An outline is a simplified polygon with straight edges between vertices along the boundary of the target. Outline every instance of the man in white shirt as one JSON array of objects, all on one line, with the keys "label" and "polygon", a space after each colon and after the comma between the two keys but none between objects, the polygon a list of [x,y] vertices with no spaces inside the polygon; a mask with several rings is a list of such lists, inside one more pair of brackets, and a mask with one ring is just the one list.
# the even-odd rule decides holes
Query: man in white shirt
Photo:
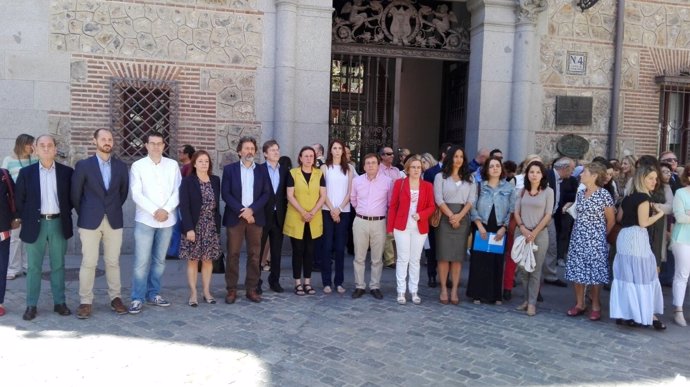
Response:
[{"label": "man in white shirt", "polygon": [[146,148],[149,155],[132,164],[130,175],[131,196],[136,205],[134,237],[135,241],[135,253],[129,313],[136,314],[142,310],[144,300],[153,305],[166,307],[171,304],[160,295],[160,281],[165,268],[166,253],[172,235],[173,227],[176,222],[176,209],[179,203],[179,189],[181,177],[177,162],[162,155],[165,147],[163,134],[153,132],[147,136]]}]

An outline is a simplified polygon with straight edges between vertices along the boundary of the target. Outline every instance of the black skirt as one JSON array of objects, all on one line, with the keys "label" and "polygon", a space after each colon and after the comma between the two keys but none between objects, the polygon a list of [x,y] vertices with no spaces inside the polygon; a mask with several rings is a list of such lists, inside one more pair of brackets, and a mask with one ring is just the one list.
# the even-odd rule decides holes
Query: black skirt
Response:
[{"label": "black skirt", "polygon": [[[486,303],[494,303],[502,300],[503,269],[504,265],[504,254],[497,254],[479,251],[471,250],[469,276],[466,295],[471,299],[480,300]],[[489,218],[488,224],[483,224],[486,231],[496,233],[500,227],[497,224],[495,212],[495,208],[492,208]],[[477,230],[477,226],[473,222],[472,229],[473,234]]]}]

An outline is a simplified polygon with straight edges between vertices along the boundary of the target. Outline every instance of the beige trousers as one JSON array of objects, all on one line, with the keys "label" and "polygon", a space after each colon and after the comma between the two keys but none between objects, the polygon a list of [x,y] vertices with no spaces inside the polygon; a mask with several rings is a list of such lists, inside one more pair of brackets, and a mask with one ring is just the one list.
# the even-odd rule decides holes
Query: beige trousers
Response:
[{"label": "beige trousers", "polygon": [[370,289],[379,289],[383,266],[382,257],[384,245],[386,238],[386,220],[369,221],[356,217],[353,223],[353,241],[355,253],[355,257],[353,262],[354,268],[355,286],[359,289],[366,289],[365,274],[365,265],[368,248],[371,248],[371,264]]},{"label": "beige trousers", "polygon": [[103,255],[105,266],[106,279],[108,286],[108,294],[111,300],[121,296],[120,264],[119,266],[120,252],[122,243],[123,229],[112,229],[106,217],[105,216],[97,229],[91,230],[80,228],[78,230],[82,246],[82,261],[79,274],[79,295],[81,304],[92,304],[94,296],[93,291],[95,276],[95,272],[99,257],[99,251],[101,240],[103,243]]}]

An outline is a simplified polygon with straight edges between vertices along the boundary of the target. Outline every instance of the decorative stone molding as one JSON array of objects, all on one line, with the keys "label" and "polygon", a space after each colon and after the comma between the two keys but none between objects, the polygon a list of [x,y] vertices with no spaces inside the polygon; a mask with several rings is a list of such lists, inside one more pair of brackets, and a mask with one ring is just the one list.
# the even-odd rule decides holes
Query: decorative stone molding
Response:
[{"label": "decorative stone molding", "polygon": [[334,43],[358,43],[362,44],[412,47],[445,50],[461,52],[469,50],[469,33],[467,29],[458,24],[457,16],[449,9],[447,4],[438,4],[435,9],[425,5],[416,4],[409,0],[394,0],[384,5],[381,1],[373,1],[365,3],[361,0],[354,0],[346,3],[341,9],[337,9],[333,21],[332,38]]},{"label": "decorative stone molding", "polygon": [[517,6],[517,19],[518,23],[528,23],[535,24],[537,20],[538,15],[545,10],[548,6],[548,0],[516,0]]},{"label": "decorative stone molding", "polygon": [[[51,11],[51,43],[54,49],[63,51],[143,58],[176,60],[217,64],[229,64],[243,66],[259,66],[262,54],[262,20],[260,15],[141,4],[100,1],[84,1],[53,0]],[[200,2],[203,0],[190,0],[186,2]],[[236,0],[239,5],[247,1]]]}]

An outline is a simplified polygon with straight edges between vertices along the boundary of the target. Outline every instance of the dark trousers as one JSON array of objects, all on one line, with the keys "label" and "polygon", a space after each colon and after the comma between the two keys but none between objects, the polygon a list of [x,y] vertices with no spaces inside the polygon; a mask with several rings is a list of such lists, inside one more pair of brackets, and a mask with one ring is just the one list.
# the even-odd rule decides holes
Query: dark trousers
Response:
[{"label": "dark trousers", "polygon": [[[435,228],[430,226],[428,236],[430,248],[427,252],[427,272],[428,278],[436,277],[437,275],[436,245]],[[445,281],[445,279],[441,279],[439,280]]]},{"label": "dark trousers", "polygon": [[571,215],[567,214],[563,214],[560,218],[561,222],[560,221],[561,226],[559,231],[557,227],[557,259],[561,259],[565,260],[566,258],[569,246],[572,229],[574,224],[574,220]]},{"label": "dark trousers", "polygon": [[245,219],[241,219],[237,225],[227,229],[228,245],[228,252],[225,276],[227,291],[236,290],[239,277],[239,257],[243,239],[246,240],[247,250],[247,261],[246,270],[245,289],[249,290],[257,287],[260,276],[260,247],[262,232],[262,227],[255,224],[248,224]]},{"label": "dark trousers", "polygon": [[[323,225],[322,250],[317,253],[321,255],[321,273],[323,286],[342,286],[344,279],[344,253],[347,235],[347,230],[349,223],[349,212],[342,212],[340,215],[340,223],[335,223],[332,218],[329,211],[323,211]],[[332,279],[331,270],[331,254],[335,262],[335,277]]]},{"label": "dark trousers", "polygon": [[293,252],[292,255],[292,260],[293,278],[298,279],[302,278],[302,274],[305,279],[310,279],[312,271],[312,261],[314,254],[315,242],[321,238],[317,238],[316,240],[312,239],[309,224],[306,223],[302,239],[290,238]]},{"label": "dark trousers", "polygon": [[273,211],[271,218],[271,221],[264,226],[261,238],[261,247],[259,257],[263,257],[266,246],[266,241],[269,240],[270,260],[270,273],[268,279],[268,284],[274,284],[279,283],[281,267],[281,260],[283,236],[282,227],[278,221],[277,212]]},{"label": "dark trousers", "polygon": [[0,243],[0,304],[3,304],[6,291],[6,285],[7,279],[6,279],[8,267],[10,250],[10,238],[8,238]]}]

